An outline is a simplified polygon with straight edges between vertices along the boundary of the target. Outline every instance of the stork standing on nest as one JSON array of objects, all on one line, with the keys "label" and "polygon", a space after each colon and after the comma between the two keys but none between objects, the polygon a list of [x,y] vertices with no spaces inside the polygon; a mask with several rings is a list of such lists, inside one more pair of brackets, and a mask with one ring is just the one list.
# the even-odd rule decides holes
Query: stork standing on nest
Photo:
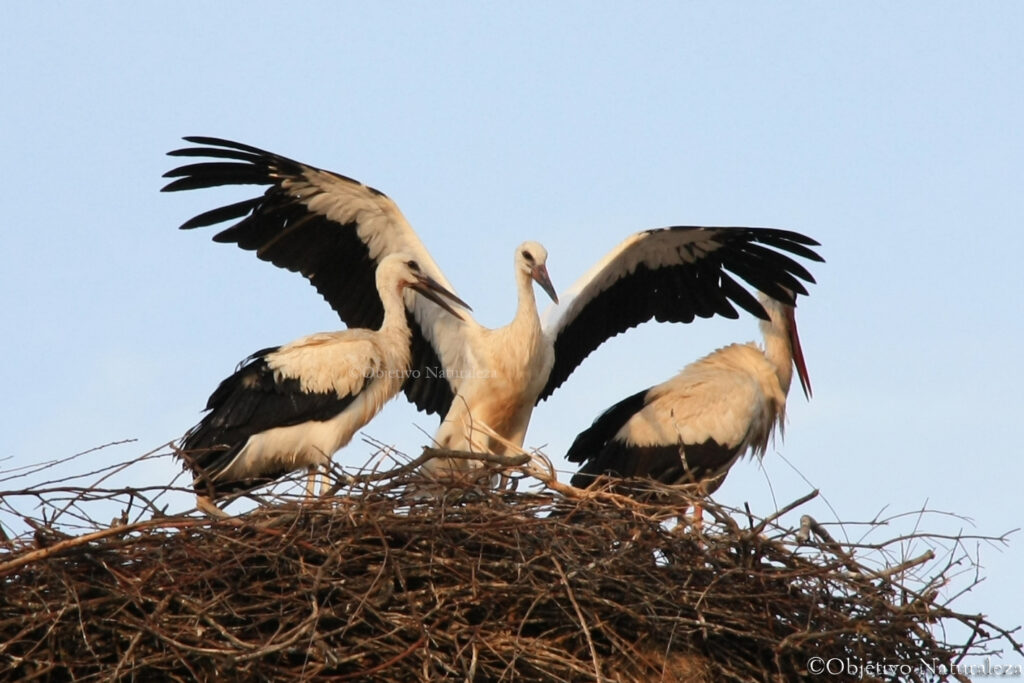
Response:
[{"label": "stork standing on nest", "polygon": [[[753,343],[726,346],[689,365],[668,381],[633,395],[608,408],[588,429],[577,435],[566,456],[569,461],[584,464],[571,480],[573,486],[584,488],[594,485],[600,475],[627,478],[650,478],[666,484],[700,483],[704,492],[711,493],[719,487],[733,464],[746,452],[762,457],[776,429],[784,430],[785,406],[795,365],[805,397],[810,398],[811,388],[796,326],[794,307],[762,295],[761,301],[769,315],[769,321],[760,323],[765,342],[762,348]],[[694,515],[699,520],[699,506]]]},{"label": "stork standing on nest", "polygon": [[[519,302],[512,322],[492,330],[467,317],[461,321],[417,300],[406,301],[412,340],[412,370],[401,389],[420,410],[445,416],[434,442],[449,449],[500,453],[522,445],[534,406],[553,392],[593,350],[610,337],[652,319],[664,322],[691,322],[696,317],[739,317],[734,304],[764,320],[768,317],[762,306],[733,276],[783,301],[793,301],[791,292],[807,293],[800,280],[813,282],[813,277],[785,252],[813,260],[822,260],[810,247],[818,242],[795,232],[765,228],[674,227],[641,232],[628,237],[578,281],[559,305],[548,274],[546,249],[536,242],[525,242],[515,250],[514,264]],[[181,226],[184,230],[241,219],[215,236],[215,241],[233,243],[267,261],[304,275],[350,327],[374,327],[382,315],[381,300],[372,284],[374,271],[386,256],[399,250],[413,255],[426,273],[449,289],[453,289],[395,203],[379,191],[348,178],[247,145],[216,138],[187,137],[198,146],[172,151],[171,156],[216,158],[182,166],[164,174],[173,180],[163,190],[173,191],[246,184],[269,185],[264,194],[200,214]],[[532,286],[536,281],[556,303],[541,322]]]},{"label": "stork standing on nest", "polygon": [[238,490],[270,482],[294,470],[308,468],[311,474],[306,493],[313,494],[315,470],[326,470],[334,453],[349,442],[355,432],[367,424],[400,389],[410,367],[410,331],[405,314],[404,289],[409,288],[458,319],[460,315],[445,299],[466,307],[463,301],[423,272],[417,261],[408,255],[396,254],[384,258],[376,272],[376,283],[385,314],[378,330],[359,329],[313,334],[279,347],[268,348],[251,355],[210,396],[205,417],[183,437],[180,447],[183,459],[196,476],[194,483],[201,508],[210,512],[210,499]]}]

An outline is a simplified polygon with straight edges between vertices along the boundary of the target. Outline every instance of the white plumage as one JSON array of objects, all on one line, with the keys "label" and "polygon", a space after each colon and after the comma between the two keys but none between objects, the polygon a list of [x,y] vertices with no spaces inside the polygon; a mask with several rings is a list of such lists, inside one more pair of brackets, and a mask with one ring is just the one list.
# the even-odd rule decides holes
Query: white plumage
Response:
[{"label": "white plumage", "polygon": [[[442,446],[460,450],[504,451],[507,443],[522,446],[534,405],[551,394],[593,350],[609,338],[645,321],[690,322],[697,317],[739,317],[734,305],[767,319],[761,304],[733,276],[785,302],[806,291],[801,281],[814,282],[811,274],[785,252],[813,260],[822,260],[809,246],[817,242],[797,233],[769,228],[707,228],[683,226],[641,232],[627,238],[574,285],[560,306],[546,269],[547,251],[535,241],[518,246],[513,261],[519,303],[513,320],[504,327],[489,330],[468,317],[461,321],[417,300],[406,298],[412,337],[412,372],[402,388],[419,409],[445,416],[435,439]],[[171,151],[172,156],[226,158],[186,165],[165,174],[175,179],[163,189],[170,191],[243,184],[269,185],[263,195],[201,214],[181,227],[194,228],[240,219],[213,239],[256,251],[260,258],[305,275],[349,326],[373,327],[380,323],[381,301],[370,283],[381,258],[400,250],[419,260],[424,272],[451,290],[450,284],[394,203],[382,193],[351,179],[249,146],[217,138],[191,137],[185,139],[201,146]],[[538,282],[556,303],[541,323],[531,283]]]},{"label": "white plumage", "polygon": [[[463,325],[458,335],[441,335],[464,356],[441,354],[442,363],[460,375],[453,385],[455,396],[434,438],[439,447],[460,451],[504,453],[508,442],[517,447],[523,444],[533,409],[550,373],[555,360],[553,346],[542,330],[532,284],[536,280],[554,301],[558,301],[546,268],[547,250],[537,242],[525,242],[517,248],[514,259],[518,304],[512,322],[500,328],[490,330],[470,320]],[[437,478],[462,477],[475,469],[473,461],[433,459],[425,464],[424,472]]]},{"label": "white plumage", "polygon": [[734,462],[744,454],[763,455],[776,429],[783,432],[786,401],[795,364],[805,395],[810,396],[811,390],[797,331],[793,307],[766,297],[761,297],[771,321],[760,323],[765,342],[762,348],[753,343],[726,346],[693,363],[667,381],[620,401],[602,414],[591,427],[578,435],[566,457],[572,462],[584,463],[572,480],[573,485],[584,487],[592,484],[598,476],[652,478],[665,483],[703,482],[708,493],[717,488]]},{"label": "white plumage", "polygon": [[282,346],[265,349],[247,358],[233,375],[223,381],[209,399],[207,416],[181,440],[182,456],[196,475],[196,491],[212,497],[272,480],[299,468],[326,469],[333,454],[378,413],[385,403],[397,394],[408,373],[410,362],[410,333],[402,299],[404,290],[409,287],[457,317],[458,313],[445,302],[442,296],[464,306],[460,299],[422,272],[417,262],[407,255],[397,254],[385,257],[375,275],[385,312],[379,330],[355,329],[309,335]]}]

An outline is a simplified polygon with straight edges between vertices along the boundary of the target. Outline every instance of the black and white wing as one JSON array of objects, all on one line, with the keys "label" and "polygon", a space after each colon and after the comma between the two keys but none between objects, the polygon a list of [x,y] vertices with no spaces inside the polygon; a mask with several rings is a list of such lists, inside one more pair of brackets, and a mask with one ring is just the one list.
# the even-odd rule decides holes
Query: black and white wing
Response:
[{"label": "black and white wing", "polygon": [[824,261],[812,248],[819,243],[799,233],[773,228],[677,226],[640,232],[629,237],[593,267],[560,297],[561,302],[546,309],[543,319],[544,332],[554,343],[555,363],[538,401],[549,397],[593,350],[611,337],[652,319],[662,322],[692,322],[696,317],[709,318],[718,315],[729,318],[738,318],[736,306],[766,321],[769,317],[757,299],[738,279],[780,301],[792,304],[794,295],[808,293],[801,281],[813,283],[815,278],[792,255],[815,261]]},{"label": "black and white wing", "polygon": [[[181,439],[180,447],[187,455],[190,466],[197,475],[203,474],[211,480],[219,471],[228,466],[253,436],[278,428],[330,420],[344,411],[375,379],[356,373],[346,373],[344,386],[319,387],[314,389],[304,385],[303,379],[273,366],[275,358],[283,347],[269,347],[253,354],[244,360],[233,374],[222,381],[209,398],[206,407],[207,415]],[[269,482],[289,472],[291,468],[285,467],[279,470],[260,471],[258,481]]]},{"label": "black and white wing", "polygon": [[[377,329],[383,320],[383,307],[375,286],[375,269],[388,254],[405,252],[417,259],[423,272],[451,291],[455,291],[394,202],[380,191],[340,174],[325,171],[249,145],[211,137],[185,137],[193,146],[169,152],[174,157],[202,157],[208,160],[177,167],[164,175],[173,179],[163,191],[183,191],[229,185],[268,185],[267,190],[258,196],[202,213],[182,224],[181,229],[197,228],[237,221],[214,236],[214,242],[234,243],[264,260],[305,276],[349,328]],[[445,414],[454,395],[443,374],[436,371],[441,367],[438,335],[460,323],[435,306],[410,292],[406,299],[412,336],[412,371],[402,390],[421,411]]]}]

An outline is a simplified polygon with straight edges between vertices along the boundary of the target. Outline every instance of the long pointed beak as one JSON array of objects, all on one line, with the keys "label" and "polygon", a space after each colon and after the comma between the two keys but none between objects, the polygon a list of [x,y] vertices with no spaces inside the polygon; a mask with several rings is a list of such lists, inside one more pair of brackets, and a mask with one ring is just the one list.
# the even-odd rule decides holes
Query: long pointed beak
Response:
[{"label": "long pointed beak", "polygon": [[805,398],[810,399],[813,393],[798,333],[795,315],[795,309],[787,306],[786,313],[794,362]]},{"label": "long pointed beak", "polygon": [[531,269],[531,276],[541,287],[556,304],[559,302],[557,294],[551,280],[545,264],[540,264]]},{"label": "long pointed beak", "polygon": [[423,296],[436,304],[458,319],[465,320],[465,318],[448,303],[448,299],[468,311],[472,311],[471,307],[460,298],[441,285],[434,279],[425,275],[420,275],[416,282],[409,285]]}]

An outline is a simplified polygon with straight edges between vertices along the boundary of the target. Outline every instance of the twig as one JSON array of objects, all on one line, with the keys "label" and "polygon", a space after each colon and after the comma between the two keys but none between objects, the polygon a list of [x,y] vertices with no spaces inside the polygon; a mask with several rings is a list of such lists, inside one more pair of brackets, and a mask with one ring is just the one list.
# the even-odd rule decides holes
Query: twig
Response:
[{"label": "twig", "polygon": [[566,593],[573,607],[579,621],[579,627],[586,639],[594,669],[595,680],[599,682],[603,680],[600,664],[600,660],[584,616],[579,604],[576,599],[571,585],[565,572],[557,558],[551,557],[552,563],[558,572],[566,591]]},{"label": "twig", "polygon": [[[35,551],[24,553],[0,564],[0,576],[6,575],[19,568],[80,546],[88,544],[111,536],[120,535],[146,529],[169,526],[169,520],[164,519],[140,522],[127,526],[102,529],[98,531],[60,541]],[[204,525],[206,521],[200,520],[188,520],[182,519],[176,521],[174,526],[179,529]]]}]

